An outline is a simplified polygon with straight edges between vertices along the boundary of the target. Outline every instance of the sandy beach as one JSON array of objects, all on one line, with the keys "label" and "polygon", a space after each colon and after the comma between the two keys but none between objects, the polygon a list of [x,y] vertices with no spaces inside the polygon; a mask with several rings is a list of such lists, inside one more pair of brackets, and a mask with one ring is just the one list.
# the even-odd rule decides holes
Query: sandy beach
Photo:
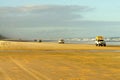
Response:
[{"label": "sandy beach", "polygon": [[105,47],[96,47],[95,45],[79,44],[62,44],[47,42],[37,43],[39,42],[18,42],[4,41],[0,41],[0,80],[120,80],[120,46],[116,46],[108,45]]}]

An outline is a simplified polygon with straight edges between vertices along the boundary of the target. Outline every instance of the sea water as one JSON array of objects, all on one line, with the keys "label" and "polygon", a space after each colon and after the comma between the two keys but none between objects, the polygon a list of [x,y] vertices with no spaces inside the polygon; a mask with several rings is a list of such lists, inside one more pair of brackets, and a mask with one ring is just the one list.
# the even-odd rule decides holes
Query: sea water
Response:
[{"label": "sea water", "polygon": [[46,26],[42,27],[41,26],[39,27],[27,27],[19,28],[21,27],[17,28],[10,28],[9,30],[5,29],[5,32],[3,29],[4,34],[9,37],[13,38],[22,39],[26,39],[31,40],[40,39],[44,41],[50,41],[57,42],[57,40],[61,39],[65,39],[65,42],[68,43],[81,43],[94,44],[95,38],[95,37],[99,35],[104,36],[106,43],[109,44],[120,45],[120,35],[119,37],[120,31],[119,26],[104,26],[106,27],[102,26],[102,28],[100,25],[96,26],[97,25],[91,26],[81,26],[83,25],[79,26],[73,26],[67,25],[69,26],[60,26],[54,27],[56,26],[50,27],[51,26],[47,27],[44,27]]}]

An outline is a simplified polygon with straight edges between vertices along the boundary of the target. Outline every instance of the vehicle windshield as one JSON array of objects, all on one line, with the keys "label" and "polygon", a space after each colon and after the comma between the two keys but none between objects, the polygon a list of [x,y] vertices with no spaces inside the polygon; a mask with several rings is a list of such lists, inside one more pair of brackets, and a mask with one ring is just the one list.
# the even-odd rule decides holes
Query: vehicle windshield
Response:
[{"label": "vehicle windshield", "polygon": [[97,40],[100,41],[105,41],[103,40]]}]

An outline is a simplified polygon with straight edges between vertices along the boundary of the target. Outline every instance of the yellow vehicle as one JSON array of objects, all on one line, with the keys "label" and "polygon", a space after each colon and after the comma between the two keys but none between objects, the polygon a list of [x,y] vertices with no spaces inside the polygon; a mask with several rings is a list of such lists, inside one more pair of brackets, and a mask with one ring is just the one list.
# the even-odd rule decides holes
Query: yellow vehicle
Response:
[{"label": "yellow vehicle", "polygon": [[96,40],[104,40],[104,37],[102,36],[96,36]]},{"label": "yellow vehicle", "polygon": [[98,46],[106,46],[106,42],[104,41],[104,37],[102,36],[96,36],[95,45]]}]

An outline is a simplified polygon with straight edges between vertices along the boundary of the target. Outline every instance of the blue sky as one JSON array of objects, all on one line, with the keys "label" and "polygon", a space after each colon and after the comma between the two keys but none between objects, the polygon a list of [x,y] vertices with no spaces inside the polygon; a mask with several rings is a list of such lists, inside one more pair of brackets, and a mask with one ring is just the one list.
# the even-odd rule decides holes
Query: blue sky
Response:
[{"label": "blue sky", "polygon": [[[94,36],[97,33],[101,35],[105,34],[107,36],[119,36],[120,24],[120,4],[119,6],[120,0],[0,0],[0,33],[2,34],[4,34],[15,37],[19,36],[14,34],[17,32],[17,34],[18,32],[20,37],[24,35],[21,33],[28,34],[33,31],[34,32],[38,31],[40,32],[44,31],[40,29],[43,29],[48,32],[50,30],[52,31],[53,28],[59,30],[59,35],[62,28],[63,29],[67,29],[69,32],[69,28],[73,29],[73,27],[74,27],[79,30],[88,30],[89,33],[93,31],[94,30],[95,34],[90,34]],[[103,30],[103,32],[95,32],[98,29],[102,31]],[[83,34],[89,34],[85,32],[87,31],[83,31]],[[116,34],[112,35],[110,33],[115,33],[116,31]],[[106,32],[107,32],[109,33],[105,33]]]}]

